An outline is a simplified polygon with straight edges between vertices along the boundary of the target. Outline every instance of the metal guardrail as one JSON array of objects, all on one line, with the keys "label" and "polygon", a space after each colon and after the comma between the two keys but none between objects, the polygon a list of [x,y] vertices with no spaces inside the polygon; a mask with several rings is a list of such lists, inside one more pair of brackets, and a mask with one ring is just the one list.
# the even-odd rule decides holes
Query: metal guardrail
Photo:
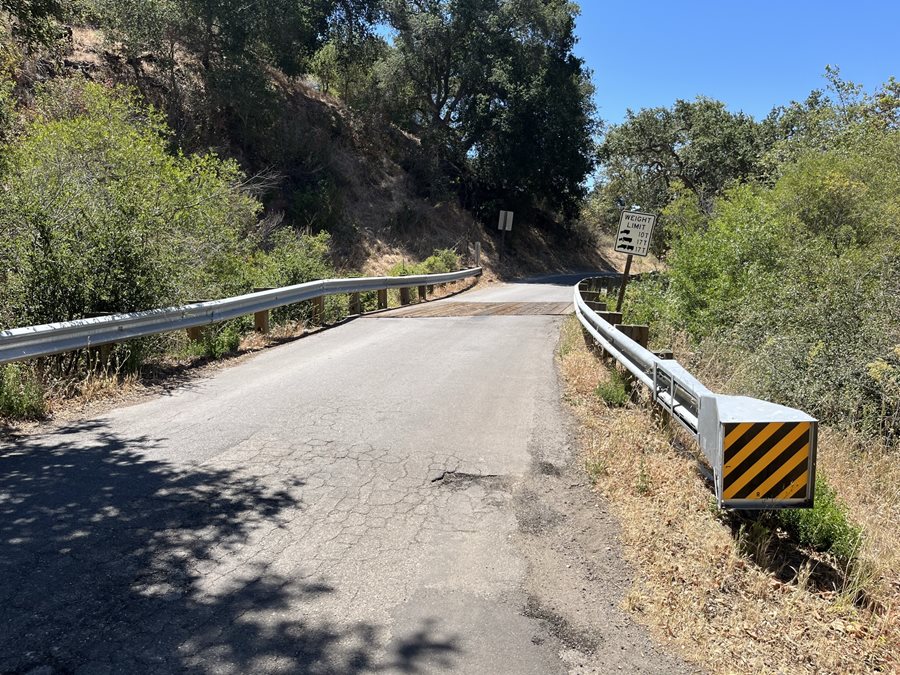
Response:
[{"label": "metal guardrail", "polygon": [[20,360],[56,354],[83,348],[88,348],[171,331],[198,327],[329,295],[357,293],[390,289],[404,289],[448,283],[482,275],[482,267],[476,267],[451,273],[394,277],[368,277],[320,280],[292,286],[261,291],[219,300],[199,302],[182,306],[17,328],[0,331],[0,364]]},{"label": "metal guardrail", "polygon": [[698,443],[712,469],[717,500],[720,506],[735,509],[809,508],[813,506],[818,421],[801,411],[750,397],[715,394],[706,387],[675,360],[660,358],[633,340],[589,306],[582,294],[584,281],[574,287],[575,312],[584,328],[608,354],[615,358],[630,374],[649,389],[655,402],[667,411]]}]

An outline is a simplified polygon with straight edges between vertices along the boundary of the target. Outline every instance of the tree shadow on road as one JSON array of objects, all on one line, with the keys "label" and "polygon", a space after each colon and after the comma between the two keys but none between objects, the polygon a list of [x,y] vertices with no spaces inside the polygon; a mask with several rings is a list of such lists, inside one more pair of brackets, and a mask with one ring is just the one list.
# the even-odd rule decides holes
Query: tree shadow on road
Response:
[{"label": "tree shadow on road", "polygon": [[281,524],[301,513],[302,504],[293,493],[263,485],[257,477],[235,471],[203,467],[182,467],[148,458],[142,453],[158,443],[154,438],[117,436],[101,422],[86,422],[38,436],[19,438],[0,450],[0,673],[108,673],[223,672],[349,673],[385,670],[418,673],[423,660],[447,664],[457,648],[455,639],[436,639],[433,624],[399,641],[389,653],[379,656],[381,628],[367,624],[342,625],[305,616],[307,603],[337,591],[325,581],[290,578],[272,572],[263,554],[241,566],[239,553],[259,528]]}]

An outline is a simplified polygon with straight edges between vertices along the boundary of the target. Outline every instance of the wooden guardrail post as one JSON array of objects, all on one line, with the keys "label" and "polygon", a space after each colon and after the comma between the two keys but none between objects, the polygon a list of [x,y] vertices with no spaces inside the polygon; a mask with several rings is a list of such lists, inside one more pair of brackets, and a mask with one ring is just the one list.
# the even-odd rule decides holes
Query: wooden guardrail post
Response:
[{"label": "wooden guardrail post", "polygon": [[599,301],[599,291],[586,291],[582,293],[586,305],[595,312],[607,312],[607,303]]},{"label": "wooden guardrail post", "polygon": [[387,309],[388,305],[388,289],[382,289],[377,291],[377,307],[380,311],[382,309]]},{"label": "wooden guardrail post", "polygon": [[[201,340],[206,326],[197,326],[186,329],[188,337],[191,342],[197,342]],[[191,300],[188,304],[196,304],[210,301],[210,299]]]},{"label": "wooden guardrail post", "polygon": [[[622,313],[607,311],[596,311],[598,316],[614,326],[622,321]],[[604,361],[608,361],[610,355],[598,344],[599,354]]]},{"label": "wooden guardrail post", "polygon": [[360,292],[350,293],[349,306],[349,311],[350,315],[363,315],[363,310],[361,300],[361,296]]},{"label": "wooden guardrail post", "polygon": [[614,326],[621,323],[622,319],[622,313],[618,312],[606,311],[601,311],[597,312],[598,316]]},{"label": "wooden guardrail post", "polygon": [[614,324],[614,327],[627,336],[645,348],[648,346],[649,340],[649,326],[645,325]]},{"label": "wooden guardrail post", "polygon": [[[270,310],[262,310],[254,313],[254,328],[256,332],[264,334],[268,333],[270,329],[270,325],[269,321],[270,317]],[[258,287],[253,289],[253,293],[271,290],[271,287]]]},{"label": "wooden guardrail post", "polygon": [[404,287],[400,289],[400,301],[401,305],[409,305],[411,301],[410,298],[410,287]]},{"label": "wooden guardrail post", "polygon": [[[647,347],[649,340],[649,326],[645,325],[615,324],[615,328],[645,348]],[[635,397],[637,390],[634,386],[636,380],[632,374],[626,371],[623,375],[623,379],[626,389],[631,397]]]},{"label": "wooden guardrail post", "polygon": [[108,342],[104,345],[100,345],[97,350],[97,363],[103,370],[105,373],[109,368],[109,359],[112,355],[112,351],[115,346],[112,342]]},{"label": "wooden guardrail post", "polygon": [[[96,348],[90,348],[88,351],[90,360],[92,354],[96,354],[97,358],[96,366],[98,364],[104,371],[107,369],[112,352],[116,343],[105,343]],[[86,313],[83,318],[93,318],[107,316],[111,316],[114,314],[107,312],[101,312],[97,313]]]},{"label": "wooden guardrail post", "polygon": [[312,325],[321,326],[324,324],[324,315],[325,311],[324,296],[318,296],[310,300],[312,311]]},{"label": "wooden guardrail post", "polygon": [[427,301],[427,287],[424,285],[418,287],[418,298],[421,303]]}]

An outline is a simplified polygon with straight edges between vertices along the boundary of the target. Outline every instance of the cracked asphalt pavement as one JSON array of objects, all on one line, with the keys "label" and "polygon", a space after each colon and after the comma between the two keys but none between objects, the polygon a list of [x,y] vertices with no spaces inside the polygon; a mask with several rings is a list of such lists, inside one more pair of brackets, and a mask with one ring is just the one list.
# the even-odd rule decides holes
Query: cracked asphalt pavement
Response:
[{"label": "cracked asphalt pavement", "polygon": [[[67,673],[539,673],[631,671],[680,672],[686,667],[657,646],[617,606],[630,581],[615,540],[615,527],[573,466],[568,418],[561,404],[554,354],[562,316],[500,316],[414,319],[383,316],[361,319],[270,350],[162,396],[90,419],[0,442],[0,672],[48,675]],[[562,302],[570,299],[572,279],[553,283],[499,285],[440,302]]]}]

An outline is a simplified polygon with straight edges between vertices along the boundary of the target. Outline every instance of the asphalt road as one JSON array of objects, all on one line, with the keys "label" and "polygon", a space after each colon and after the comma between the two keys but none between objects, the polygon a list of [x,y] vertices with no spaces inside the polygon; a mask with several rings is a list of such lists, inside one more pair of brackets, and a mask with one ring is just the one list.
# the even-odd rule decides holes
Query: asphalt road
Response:
[{"label": "asphalt road", "polygon": [[[571,468],[570,423],[562,406],[553,355],[562,316],[499,316],[413,319],[384,315],[355,321],[264,352],[159,398],[0,445],[0,673],[328,673],[389,672],[537,673],[629,671],[670,672],[683,667],[660,652],[617,607],[629,579],[615,542],[615,527]],[[522,283],[469,292],[454,299],[470,302],[564,302],[572,297],[569,285]]]}]

